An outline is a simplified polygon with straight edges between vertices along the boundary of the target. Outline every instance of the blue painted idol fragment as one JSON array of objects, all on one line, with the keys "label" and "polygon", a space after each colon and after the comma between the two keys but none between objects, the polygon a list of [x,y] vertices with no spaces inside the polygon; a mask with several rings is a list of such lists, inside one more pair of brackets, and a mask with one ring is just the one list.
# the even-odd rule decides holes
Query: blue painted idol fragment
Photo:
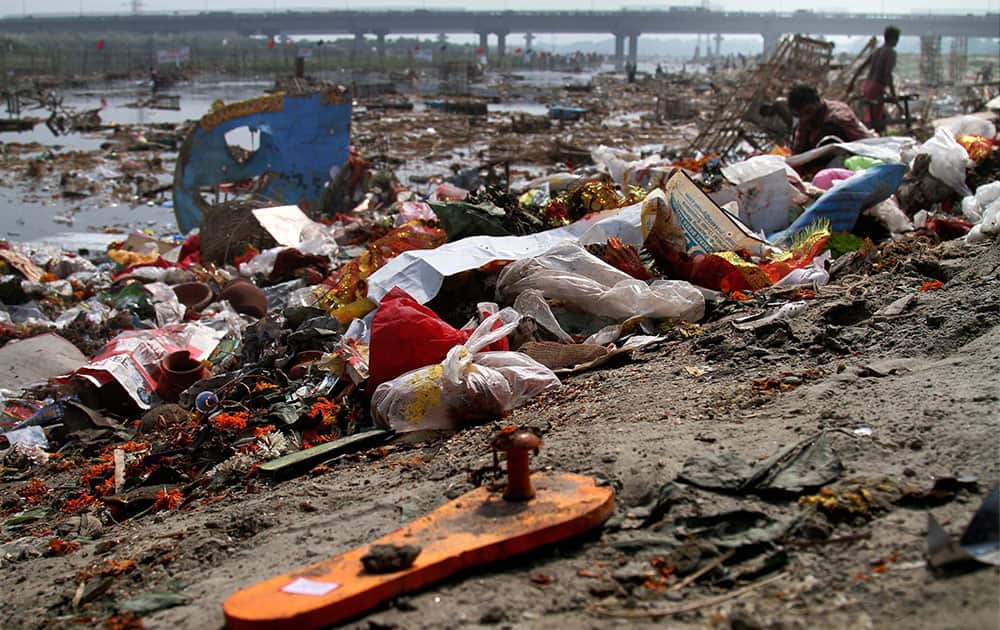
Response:
[{"label": "blue painted idol fragment", "polygon": [[[320,208],[326,185],[331,177],[331,169],[347,163],[350,141],[351,97],[343,88],[331,88],[303,94],[277,93],[219,107],[202,118],[182,146],[178,157],[174,181],[174,209],[180,231],[186,233],[199,226],[204,212],[212,204],[201,195],[214,190],[242,191],[259,200],[279,205],[295,204],[307,210]],[[243,127],[259,135],[259,146],[252,153],[227,144],[226,133]]]}]

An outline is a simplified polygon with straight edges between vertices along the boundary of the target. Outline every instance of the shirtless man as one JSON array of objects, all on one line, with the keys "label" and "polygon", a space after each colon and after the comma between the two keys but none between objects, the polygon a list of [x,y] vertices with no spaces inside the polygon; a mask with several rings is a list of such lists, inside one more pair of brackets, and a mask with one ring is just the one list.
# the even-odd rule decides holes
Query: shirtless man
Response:
[{"label": "shirtless man", "polygon": [[[884,32],[884,44],[875,50],[871,57],[868,75],[863,85],[863,95],[865,99],[872,102],[866,104],[865,113],[865,122],[873,129],[881,134],[886,128],[884,101],[896,102],[897,98],[893,78],[893,72],[896,64],[897,56],[895,48],[899,40],[900,30],[894,26],[888,26]],[[885,97],[888,90],[888,98]]]}]

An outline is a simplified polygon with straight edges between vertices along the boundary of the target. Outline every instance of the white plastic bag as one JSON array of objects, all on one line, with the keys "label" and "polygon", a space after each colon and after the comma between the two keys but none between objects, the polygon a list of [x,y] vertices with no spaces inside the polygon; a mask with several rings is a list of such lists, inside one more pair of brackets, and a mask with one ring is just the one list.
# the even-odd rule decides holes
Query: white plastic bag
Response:
[{"label": "white plastic bag", "polygon": [[957,142],[949,129],[941,127],[937,129],[934,136],[920,147],[918,154],[924,153],[929,155],[931,159],[929,170],[930,174],[963,196],[971,195],[971,191],[966,184],[966,170],[975,164],[970,160],[965,148]]},{"label": "white plastic bag", "polygon": [[948,129],[952,134],[956,138],[963,135],[977,135],[992,139],[996,134],[996,129],[992,122],[976,116],[964,115],[959,118],[951,120],[941,127]]},{"label": "white plastic bag", "polygon": [[483,348],[508,335],[519,323],[521,317],[513,308],[506,308],[483,321],[465,344],[451,348],[442,363],[414,370],[378,386],[372,397],[373,416],[377,425],[400,432],[420,430],[455,430],[498,415],[549,389],[560,385],[558,378],[552,371],[524,354],[516,352],[478,352]]},{"label": "white plastic bag", "polygon": [[559,342],[567,344],[575,343],[573,338],[562,328],[545,299],[541,291],[533,288],[520,293],[514,302],[514,309],[524,316],[530,317],[540,326],[556,337]]},{"label": "white plastic bag", "polygon": [[565,241],[538,257],[516,261],[504,269],[498,278],[497,289],[498,302],[511,303],[523,292],[533,288],[539,290],[546,299],[560,300],[583,312],[620,322],[635,317],[645,317],[697,321],[704,317],[704,296],[692,285],[683,281],[659,281],[651,285],[631,277],[599,259],[574,242]]},{"label": "white plastic bag", "polygon": [[966,196],[962,202],[962,210],[964,218],[977,223],[967,235],[966,240],[971,243],[980,241],[987,237],[1000,234],[1000,182],[994,182],[979,187],[974,195]]},{"label": "white plastic bag", "polygon": [[806,285],[816,287],[821,287],[827,285],[830,279],[830,275],[827,267],[832,257],[831,251],[825,251],[813,259],[810,265],[799,269],[795,269],[774,283],[773,287],[790,287]]},{"label": "white plastic bag", "polygon": [[972,243],[978,242],[984,240],[989,237],[995,237],[1000,235],[1000,199],[996,199],[984,210],[981,223],[974,226],[969,232],[966,237],[967,242]]},{"label": "white plastic bag", "polygon": [[908,232],[913,231],[914,227],[912,222],[909,218],[900,208],[894,197],[889,197],[878,204],[864,211],[864,214],[871,216],[878,220],[882,225],[888,229],[893,238],[897,238]]}]

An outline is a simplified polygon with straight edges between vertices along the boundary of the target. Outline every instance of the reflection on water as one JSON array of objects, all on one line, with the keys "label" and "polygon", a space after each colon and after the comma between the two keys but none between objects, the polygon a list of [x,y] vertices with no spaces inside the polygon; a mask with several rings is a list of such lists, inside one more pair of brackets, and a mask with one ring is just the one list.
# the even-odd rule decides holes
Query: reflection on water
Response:
[{"label": "reflection on water", "polygon": [[[69,231],[87,232],[91,228],[114,227],[124,229],[153,228],[162,234],[176,229],[173,210],[167,207],[141,205],[136,207],[120,204],[93,207],[94,200],[74,200],[47,196],[56,194],[57,190],[33,189],[29,200],[24,199],[26,191],[0,188],[0,239],[33,240]],[[274,84],[269,81],[217,81],[185,84],[166,89],[161,93],[180,96],[178,110],[126,107],[130,103],[148,100],[153,95],[145,82],[115,83],[101,89],[72,90],[61,92],[64,107],[72,112],[99,109],[102,122],[108,125],[120,124],[135,125],[184,122],[198,119],[210,111],[212,103],[219,99],[229,103],[261,95]],[[99,151],[109,140],[109,132],[77,133],[55,136],[42,121],[30,132],[0,132],[0,143],[37,143],[44,148],[39,151]],[[589,73],[571,73],[548,71],[526,71],[513,74],[491,74],[486,78],[489,87],[501,83],[529,88],[542,88],[589,83],[593,76]],[[548,107],[530,100],[535,93],[530,90],[508,102],[488,104],[489,112],[499,114],[522,113],[545,116]],[[242,128],[226,138],[230,143],[254,149],[260,141]],[[47,118],[48,110],[24,110],[23,116]],[[414,103],[418,110],[426,106],[418,97]],[[480,91],[495,91],[485,85],[478,85]],[[414,166],[414,173],[422,170]]]},{"label": "reflection on water", "polygon": [[[141,230],[151,228],[158,233],[169,233],[177,230],[172,208],[142,205],[132,207],[122,204],[116,204],[103,207],[88,208],[74,214],[67,211],[79,205],[71,204],[62,199],[55,200],[52,204],[24,201],[18,198],[17,191],[0,188],[0,238],[18,241],[31,241],[64,231],[86,232],[111,227],[127,231]],[[56,223],[52,217],[72,215],[72,223]]]}]

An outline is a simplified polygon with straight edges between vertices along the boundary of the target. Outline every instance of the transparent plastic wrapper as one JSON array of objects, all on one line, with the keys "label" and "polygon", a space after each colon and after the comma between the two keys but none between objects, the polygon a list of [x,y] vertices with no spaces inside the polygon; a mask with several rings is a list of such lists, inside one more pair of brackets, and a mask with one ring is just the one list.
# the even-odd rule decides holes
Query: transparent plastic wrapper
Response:
[{"label": "transparent plastic wrapper", "polygon": [[239,272],[242,276],[251,277],[258,275],[268,276],[271,273],[275,265],[278,254],[288,248],[283,246],[279,246],[273,248],[267,249],[261,252],[252,259],[239,265]]},{"label": "transparent plastic wrapper", "polygon": [[1000,198],[992,202],[983,212],[982,221],[971,229],[966,237],[967,242],[974,243],[984,240],[988,237],[995,237],[1000,235]]},{"label": "transparent plastic wrapper", "polygon": [[821,254],[812,260],[810,265],[802,268],[794,269],[786,275],[773,284],[774,287],[790,287],[806,285],[816,287],[821,287],[827,285],[830,279],[830,275],[827,267],[832,257],[831,251],[826,251]]},{"label": "transparent plastic wrapper", "polygon": [[913,223],[910,219],[900,208],[894,197],[890,197],[864,211],[864,214],[871,216],[878,220],[882,225],[886,227],[894,238],[898,238],[914,229]]},{"label": "transparent plastic wrapper", "polygon": [[161,282],[147,283],[144,288],[152,297],[157,326],[161,327],[180,322],[185,318],[186,308],[179,300],[171,287]]},{"label": "transparent plastic wrapper", "polygon": [[80,256],[62,256],[55,265],[55,272],[58,277],[63,278],[67,278],[76,274],[89,272],[91,273],[96,272],[97,269],[95,265],[87,259]]},{"label": "transparent plastic wrapper", "polygon": [[535,289],[529,289],[519,294],[514,302],[513,308],[523,316],[530,317],[540,326],[556,337],[558,341],[568,344],[574,343],[573,338],[567,333],[562,328],[545,299],[542,291]]},{"label": "transparent plastic wrapper", "polygon": [[976,135],[988,138],[994,138],[997,132],[993,123],[980,117],[968,115],[964,115],[956,119],[952,119],[940,127],[948,130],[956,138],[963,135]]},{"label": "transparent plastic wrapper", "polygon": [[301,279],[296,279],[266,287],[262,289],[266,297],[269,310],[283,309],[289,306],[303,306],[308,304],[302,304],[300,300],[296,300],[293,304],[293,296],[297,296],[303,289],[304,281]]},{"label": "transparent plastic wrapper", "polygon": [[971,191],[966,184],[967,169],[974,165],[970,159],[965,148],[957,142],[951,131],[945,128],[937,128],[934,136],[921,146],[918,153],[928,154],[931,159],[929,170],[930,174],[963,196],[971,195]]},{"label": "transparent plastic wrapper", "polygon": [[99,388],[115,381],[124,389],[124,393],[141,409],[150,409],[157,399],[155,392],[157,378],[160,372],[160,362],[170,353],[186,349],[194,360],[200,360],[209,356],[226,333],[200,324],[174,324],[162,328],[126,331],[115,337],[86,365],[76,370],[70,375],[56,379],[65,383],[72,377],[81,379]]},{"label": "transparent plastic wrapper", "polygon": [[30,296],[48,298],[48,297],[65,298],[73,297],[73,288],[71,284],[68,280],[58,280],[51,282],[32,282],[25,280],[21,282],[21,288],[24,293]]},{"label": "transparent plastic wrapper", "polygon": [[506,308],[484,320],[465,344],[453,347],[441,363],[414,370],[380,385],[372,396],[373,417],[378,426],[401,432],[421,430],[455,430],[496,416],[547,390],[561,385],[558,378],[552,371],[524,354],[515,352],[478,352],[483,348],[507,336],[517,325],[521,317],[513,308]]},{"label": "transparent plastic wrapper", "polygon": [[618,321],[641,317],[698,321],[704,316],[704,295],[689,283],[682,281],[659,281],[651,285],[633,278],[602,261],[577,244],[567,241],[552,248],[544,254],[534,258],[516,261],[505,268],[498,278],[497,291],[498,301],[511,304],[523,291],[538,289],[546,299],[560,300],[583,312]]},{"label": "transparent plastic wrapper", "polygon": [[664,166],[665,160],[657,153],[638,160],[634,155],[602,145],[597,148],[591,150],[591,156],[595,163],[607,170],[616,184],[623,189],[630,185],[637,185],[649,190],[662,184],[668,177],[672,169]]},{"label": "transparent plastic wrapper", "polygon": [[38,307],[37,302],[30,302],[23,304],[6,306],[11,321],[15,324],[21,324],[33,326],[53,325],[54,322],[43,312]]},{"label": "transparent plastic wrapper", "polygon": [[96,298],[90,298],[84,302],[61,313],[55,323],[57,329],[64,329],[83,315],[83,326],[85,330],[97,331],[117,312]]},{"label": "transparent plastic wrapper", "polygon": [[400,205],[398,214],[394,224],[397,227],[414,220],[423,220],[432,221],[437,219],[436,215],[428,204],[420,201],[403,201]]},{"label": "transparent plastic wrapper", "polygon": [[169,282],[168,275],[170,269],[152,266],[138,267],[129,270],[128,277],[150,282]]},{"label": "transparent plastic wrapper", "polygon": [[982,212],[983,208],[978,204],[974,195],[970,195],[963,198],[961,205],[962,214],[965,219],[978,224],[982,219]]},{"label": "transparent plastic wrapper", "polygon": [[286,308],[297,307],[318,307],[318,303],[320,298],[317,294],[316,287],[312,286],[301,286],[290,291],[287,296]]}]

